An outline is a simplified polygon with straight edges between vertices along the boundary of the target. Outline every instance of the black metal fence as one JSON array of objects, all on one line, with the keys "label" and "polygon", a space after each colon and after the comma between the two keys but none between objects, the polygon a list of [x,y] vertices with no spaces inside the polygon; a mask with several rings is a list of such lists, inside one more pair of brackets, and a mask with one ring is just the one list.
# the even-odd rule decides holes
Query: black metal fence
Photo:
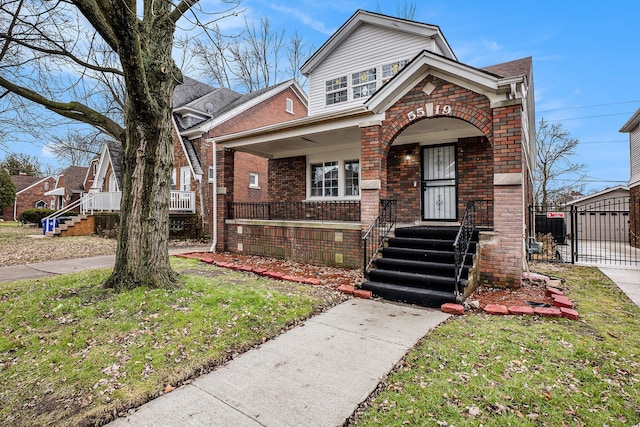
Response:
[{"label": "black metal fence", "polygon": [[360,201],[342,201],[294,202],[285,201],[287,202],[238,202],[228,203],[227,208],[227,218],[232,219],[253,219],[276,220],[292,220],[299,221],[303,220],[316,221],[360,222]]},{"label": "black metal fence", "polygon": [[633,216],[640,214],[640,198],[619,197],[559,206],[530,206],[529,211],[530,234],[542,246],[529,251],[531,260],[536,261],[595,264],[640,265],[640,240],[638,236],[640,218],[633,220]]}]

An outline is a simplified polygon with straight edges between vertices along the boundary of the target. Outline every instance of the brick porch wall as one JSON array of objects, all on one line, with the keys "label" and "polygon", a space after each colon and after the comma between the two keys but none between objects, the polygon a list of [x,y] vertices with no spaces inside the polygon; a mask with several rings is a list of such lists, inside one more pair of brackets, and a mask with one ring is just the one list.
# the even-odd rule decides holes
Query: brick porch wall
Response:
[{"label": "brick porch wall", "polygon": [[268,169],[269,201],[302,201],[306,199],[306,156],[297,156],[297,157],[277,159],[270,159]]},{"label": "brick porch wall", "polygon": [[227,222],[226,226],[228,231],[225,242],[227,250],[234,253],[255,255],[290,260],[318,265],[324,265],[349,268],[358,268],[362,266],[362,253],[361,232],[359,224],[350,225],[340,224],[316,224],[302,223],[237,220]]}]

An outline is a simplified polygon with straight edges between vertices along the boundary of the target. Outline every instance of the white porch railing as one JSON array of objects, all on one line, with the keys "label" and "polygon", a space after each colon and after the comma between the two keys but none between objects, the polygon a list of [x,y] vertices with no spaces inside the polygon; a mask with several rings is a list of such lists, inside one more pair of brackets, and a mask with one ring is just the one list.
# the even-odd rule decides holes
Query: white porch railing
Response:
[{"label": "white porch railing", "polygon": [[[96,192],[86,194],[81,200],[81,206],[82,212],[91,214],[95,211],[119,211],[120,207],[122,192]],[[171,212],[188,212],[195,213],[195,192],[189,191],[171,191],[169,210]]]}]

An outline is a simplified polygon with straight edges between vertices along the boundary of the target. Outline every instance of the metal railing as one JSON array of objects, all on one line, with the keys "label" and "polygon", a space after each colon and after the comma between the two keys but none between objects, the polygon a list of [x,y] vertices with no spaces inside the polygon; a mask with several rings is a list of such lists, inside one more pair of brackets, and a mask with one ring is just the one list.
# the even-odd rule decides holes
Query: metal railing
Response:
[{"label": "metal railing", "polygon": [[282,220],[300,221],[304,220],[317,221],[360,222],[360,201],[347,201],[287,202],[231,202],[227,204],[227,217],[230,219],[249,219]]},{"label": "metal railing", "polygon": [[57,220],[65,214],[77,208],[81,207],[85,198],[91,198],[93,193],[88,193],[88,194],[73,202],[65,207],[62,208],[48,216],[42,219],[42,224],[45,231],[53,231],[57,225]]},{"label": "metal railing", "polygon": [[[122,197],[122,192],[90,192],[81,198],[81,208],[82,212],[92,214],[96,211],[107,211],[112,212],[119,211]],[[169,208],[169,212],[188,212],[195,213],[195,192],[191,191],[171,191],[170,195]]]},{"label": "metal railing", "polygon": [[381,206],[379,215],[370,226],[362,239],[363,241],[363,273],[368,277],[368,271],[388,235],[396,223],[396,210],[397,200],[380,200]]},{"label": "metal railing", "polygon": [[461,291],[460,286],[462,273],[465,261],[468,254],[471,241],[476,228],[476,200],[468,202],[455,240],[453,245],[454,249],[455,275],[455,291],[456,295],[460,295]]}]

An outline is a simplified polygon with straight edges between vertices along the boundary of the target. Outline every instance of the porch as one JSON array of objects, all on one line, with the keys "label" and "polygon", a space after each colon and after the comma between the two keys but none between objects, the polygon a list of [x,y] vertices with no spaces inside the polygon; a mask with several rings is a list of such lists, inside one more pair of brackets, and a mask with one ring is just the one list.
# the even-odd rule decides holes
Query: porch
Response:
[{"label": "porch", "polygon": [[[91,192],[84,195],[80,200],[80,209],[82,214],[92,214],[95,212],[118,212],[120,207],[122,192]],[[185,212],[196,213],[196,203],[195,192],[191,191],[171,191],[169,209],[170,212]]]}]

